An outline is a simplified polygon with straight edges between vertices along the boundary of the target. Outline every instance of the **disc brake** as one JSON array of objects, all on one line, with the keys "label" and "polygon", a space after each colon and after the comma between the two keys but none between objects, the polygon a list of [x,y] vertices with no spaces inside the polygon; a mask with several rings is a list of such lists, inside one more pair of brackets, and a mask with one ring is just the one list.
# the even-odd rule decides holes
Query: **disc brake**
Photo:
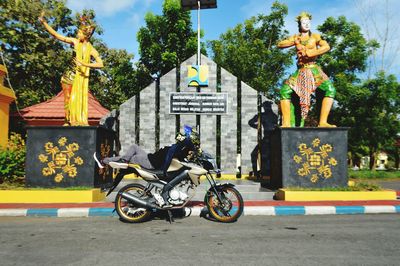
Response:
[{"label": "disc brake", "polygon": [[229,210],[226,210],[226,206],[232,204],[228,204],[230,203],[225,201],[228,201],[222,193],[221,193],[220,197],[222,201],[219,200],[218,197],[214,197],[213,201],[213,205],[217,207],[225,216],[231,216],[229,212],[229,211],[231,208],[231,206],[230,205]]}]

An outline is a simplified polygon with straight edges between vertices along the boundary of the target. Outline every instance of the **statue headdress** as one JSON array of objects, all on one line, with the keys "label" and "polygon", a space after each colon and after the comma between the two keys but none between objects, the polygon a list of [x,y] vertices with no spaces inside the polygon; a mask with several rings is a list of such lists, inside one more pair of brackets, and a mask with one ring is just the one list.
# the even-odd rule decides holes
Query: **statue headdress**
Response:
[{"label": "statue headdress", "polygon": [[299,23],[300,22],[302,18],[307,18],[311,20],[312,19],[312,15],[309,13],[304,11],[302,12],[296,17],[296,21]]},{"label": "statue headdress", "polygon": [[92,19],[93,19],[93,17],[86,15],[81,15],[79,18],[80,25],[79,28],[84,34],[90,38],[94,32],[95,28],[96,28],[95,24]]}]

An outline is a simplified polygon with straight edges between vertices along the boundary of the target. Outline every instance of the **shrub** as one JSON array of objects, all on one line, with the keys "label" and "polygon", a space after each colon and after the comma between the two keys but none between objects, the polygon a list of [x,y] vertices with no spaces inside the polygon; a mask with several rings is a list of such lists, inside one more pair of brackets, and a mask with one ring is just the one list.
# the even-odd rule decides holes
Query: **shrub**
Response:
[{"label": "shrub", "polygon": [[394,171],[388,170],[384,171],[368,170],[360,170],[356,171],[352,170],[349,170],[349,178],[356,179],[395,179],[400,178],[400,171],[396,170]]},{"label": "shrub", "polygon": [[21,136],[21,135],[12,132],[7,145],[5,148],[0,148],[0,183],[5,182],[3,181],[11,182],[15,181],[20,178],[25,176],[25,169],[24,169],[26,154],[26,149],[25,142]]}]

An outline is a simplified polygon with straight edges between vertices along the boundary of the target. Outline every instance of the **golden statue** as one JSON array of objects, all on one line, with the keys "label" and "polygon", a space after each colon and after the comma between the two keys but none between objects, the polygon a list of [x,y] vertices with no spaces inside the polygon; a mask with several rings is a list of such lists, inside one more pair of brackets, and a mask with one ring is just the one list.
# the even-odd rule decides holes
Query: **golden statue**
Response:
[{"label": "golden statue", "polygon": [[301,120],[300,126],[304,126],[304,122],[310,108],[311,95],[318,88],[324,91],[325,95],[322,101],[322,105],[319,120],[319,127],[336,127],[326,122],[336,94],[336,90],[326,74],[322,71],[321,67],[316,64],[315,59],[319,56],[329,51],[330,47],[328,43],[321,38],[320,34],[315,33],[311,33],[310,28],[312,16],[306,12],[302,12],[296,19],[299,29],[299,34],[294,35],[278,43],[278,48],[286,48],[295,46],[297,53],[297,71],[286,80],[280,91],[281,98],[280,102],[283,119],[282,123],[282,127],[288,127],[295,126],[294,117],[291,117],[291,95],[293,91],[298,95],[300,100]]},{"label": "golden statue", "polygon": [[[81,25],[78,30],[77,37],[75,38],[63,36],[55,31],[46,21],[44,15],[43,11],[38,19],[45,27],[48,32],[60,41],[73,45],[76,56],[74,59],[75,67],[74,71],[69,71],[62,77],[61,82],[64,93],[65,113],[67,124],[73,126],[88,126],[88,89],[90,68],[103,68],[103,62],[95,48],[91,44],[89,41],[96,28],[91,23],[89,18],[82,16],[80,20]],[[94,58],[95,62],[91,62],[92,57]]]}]

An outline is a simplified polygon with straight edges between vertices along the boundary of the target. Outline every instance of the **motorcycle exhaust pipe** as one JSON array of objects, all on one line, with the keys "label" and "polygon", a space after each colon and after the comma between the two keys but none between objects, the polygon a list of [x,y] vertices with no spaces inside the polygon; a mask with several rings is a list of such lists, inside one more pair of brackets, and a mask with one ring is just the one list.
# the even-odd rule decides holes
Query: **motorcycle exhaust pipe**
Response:
[{"label": "motorcycle exhaust pipe", "polygon": [[140,207],[148,209],[160,209],[159,207],[154,204],[151,203],[144,200],[142,200],[128,193],[124,192],[120,193],[121,197],[132,202]]}]

